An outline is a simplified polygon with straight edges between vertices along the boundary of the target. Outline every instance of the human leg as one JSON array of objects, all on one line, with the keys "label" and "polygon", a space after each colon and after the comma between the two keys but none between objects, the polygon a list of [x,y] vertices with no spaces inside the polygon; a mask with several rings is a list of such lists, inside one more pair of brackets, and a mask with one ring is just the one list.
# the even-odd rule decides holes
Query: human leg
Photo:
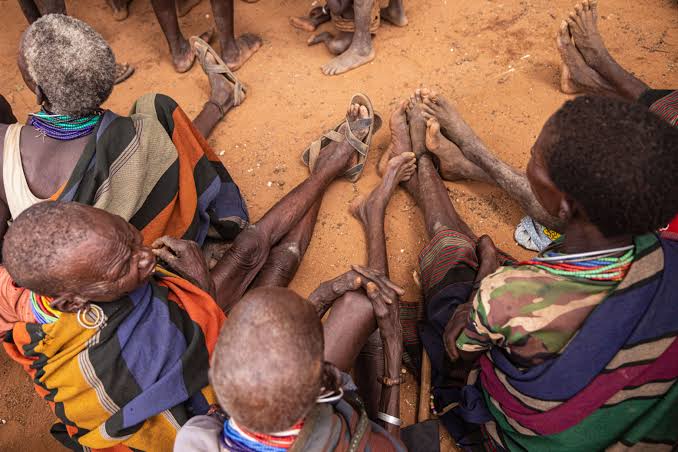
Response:
[{"label": "human leg", "polygon": [[390,0],[388,7],[381,9],[380,14],[381,18],[394,25],[399,27],[403,27],[408,24],[408,20],[405,13],[404,0]]},{"label": "human leg", "polygon": [[[222,74],[214,73],[206,73],[210,86],[210,94],[208,100],[193,121],[194,125],[202,135],[203,137],[207,138],[213,129],[234,106],[234,90],[233,86]],[[207,52],[205,55],[205,63],[212,65],[218,64],[212,53]]]},{"label": "human leg", "polygon": [[[367,406],[369,415],[374,419],[379,403],[381,385],[374,376],[383,375],[384,363],[384,354],[380,335],[376,328],[376,323],[370,301],[362,294],[353,293],[336,301],[328,318],[324,324],[325,338],[325,359],[345,371],[354,367],[357,384]],[[351,207],[351,212],[362,224],[367,238],[368,256],[368,267],[388,275],[388,265],[386,251],[384,220],[386,207],[399,183],[410,178],[415,171],[415,159],[413,153],[404,153],[390,160],[381,182],[367,198],[360,200]],[[346,334],[349,327],[352,334]]]},{"label": "human leg", "polygon": [[597,0],[584,0],[573,7],[574,9],[565,20],[576,46],[588,66],[597,72],[611,85],[615,88],[617,95],[621,96],[628,100],[633,101],[637,100],[649,87],[618,64],[611,55],[605,45],[597,27],[598,11]]},{"label": "human leg", "polygon": [[287,287],[296,273],[310,243],[321,205],[322,200],[318,200],[308,211],[297,225],[271,249],[268,259],[253,282],[251,287],[269,287],[273,286],[282,287]]},{"label": "human leg", "polygon": [[316,6],[309,12],[307,16],[299,17],[289,17],[290,23],[293,27],[301,30],[311,32],[315,31],[319,25],[330,21],[330,15],[324,6]]},{"label": "human leg", "polygon": [[261,47],[262,41],[260,37],[249,33],[242,35],[236,39],[234,32],[234,4],[233,0],[211,0],[211,4],[214,17],[217,28],[218,39],[221,47],[221,54],[222,58],[227,64],[231,70],[237,70]]},{"label": "human leg", "polygon": [[456,109],[449,101],[439,94],[426,90],[421,90],[424,104],[423,112],[426,118],[436,118],[441,126],[442,134],[460,148],[465,157],[483,171],[501,188],[510,196],[517,201],[523,210],[542,224],[552,229],[559,230],[560,220],[549,215],[535,198],[525,174],[504,162],[488,149],[482,141],[464,120]]},{"label": "human leg", "polygon": [[117,21],[122,21],[128,17],[128,6],[129,0],[107,0],[107,4],[111,7],[113,14],[114,19]]},{"label": "human leg", "polygon": [[172,57],[174,67],[176,71],[182,73],[188,71],[194,63],[195,56],[188,41],[184,36],[181,31],[178,23],[175,0],[151,0],[152,6],[168,44]]},{"label": "human leg", "polygon": [[375,56],[370,29],[372,7],[375,0],[354,0],[353,5],[355,29],[351,43],[347,50],[323,66],[322,70],[325,75],[337,75],[358,67],[367,63],[373,60]]},{"label": "human leg", "polygon": [[[217,303],[226,311],[239,300],[255,278],[267,260],[271,249],[299,223],[313,205],[318,202],[331,182],[340,175],[344,173],[351,163],[356,150],[345,140],[339,143],[333,142],[321,151],[315,165],[314,171],[306,180],[296,187],[271,208],[259,221],[239,234],[232,246],[212,270],[212,274],[217,290]],[[346,119],[368,118],[367,108],[353,104]],[[358,139],[363,139],[369,131],[365,129],[352,131]],[[344,131],[345,124],[339,132]]]}]

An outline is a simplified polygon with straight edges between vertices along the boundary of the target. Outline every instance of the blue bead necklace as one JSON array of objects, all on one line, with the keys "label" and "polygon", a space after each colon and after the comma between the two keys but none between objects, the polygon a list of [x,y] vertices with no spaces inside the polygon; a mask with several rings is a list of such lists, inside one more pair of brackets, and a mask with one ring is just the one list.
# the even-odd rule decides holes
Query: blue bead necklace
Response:
[{"label": "blue bead necklace", "polygon": [[80,117],[52,114],[43,109],[41,111],[30,115],[29,124],[39,131],[45,136],[62,141],[66,141],[75,139],[91,134],[98,123],[103,111],[99,110],[92,114]]}]

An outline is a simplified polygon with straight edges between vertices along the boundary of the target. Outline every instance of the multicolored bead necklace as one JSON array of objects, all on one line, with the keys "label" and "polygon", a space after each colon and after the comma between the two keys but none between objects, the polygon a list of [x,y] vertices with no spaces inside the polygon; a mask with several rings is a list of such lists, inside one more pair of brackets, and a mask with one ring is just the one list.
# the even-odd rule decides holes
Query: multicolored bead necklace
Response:
[{"label": "multicolored bead necklace", "polygon": [[103,111],[99,110],[90,115],[79,117],[64,115],[54,115],[43,109],[41,111],[30,115],[29,124],[46,136],[62,141],[66,141],[75,139],[91,134],[98,123]]},{"label": "multicolored bead necklace", "polygon": [[623,279],[635,258],[635,246],[631,246],[610,250],[603,250],[598,252],[577,254],[563,254],[553,250],[547,250],[539,256],[524,262],[519,265],[531,265],[555,275],[566,276],[588,279],[595,281],[619,282]]},{"label": "multicolored bead necklace", "polygon": [[50,306],[52,300],[51,298],[38,295],[31,291],[29,297],[32,311],[36,319],[39,324],[46,324],[53,323],[59,319],[61,312],[54,309]]},{"label": "multicolored bead necklace", "polygon": [[287,431],[272,435],[262,434],[248,431],[237,425],[232,418],[224,422],[223,435],[222,437],[226,448],[232,452],[283,452],[291,448],[303,427],[303,421],[297,424]]}]

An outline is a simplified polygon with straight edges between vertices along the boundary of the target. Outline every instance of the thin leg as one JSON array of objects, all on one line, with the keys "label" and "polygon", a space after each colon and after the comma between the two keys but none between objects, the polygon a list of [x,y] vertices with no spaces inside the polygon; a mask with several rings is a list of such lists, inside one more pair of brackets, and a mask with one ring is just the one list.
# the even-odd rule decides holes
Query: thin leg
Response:
[{"label": "thin leg", "polygon": [[221,48],[221,56],[231,70],[237,70],[261,47],[262,43],[261,38],[252,34],[244,34],[236,39],[234,27],[234,0],[211,0],[211,4],[216,25],[218,38]]},{"label": "thin leg", "polygon": [[578,4],[565,20],[577,48],[588,65],[606,79],[616,90],[618,94],[631,101],[637,100],[649,87],[618,64],[611,55],[605,45],[597,26],[598,13],[597,1],[584,0]]},{"label": "thin leg", "polygon": [[401,27],[408,25],[408,20],[405,14],[404,0],[390,0],[388,7],[381,9],[380,14],[382,19],[394,25]]},{"label": "thin leg", "polygon": [[186,72],[192,65],[194,60],[194,56],[189,43],[182,33],[178,23],[175,0],[150,0],[158,21],[165,36],[171,53],[174,67],[177,72]]},{"label": "thin leg", "polygon": [[41,17],[40,11],[37,6],[33,0],[19,0],[18,2],[24,15],[29,23],[31,24]]},{"label": "thin leg", "polygon": [[[336,301],[328,318],[324,324],[325,338],[325,359],[343,370],[347,370],[355,366],[356,381],[366,404],[369,414],[374,418],[378,409],[382,386],[376,379],[384,373],[384,353],[380,335],[376,328],[376,323],[370,301],[362,294],[352,293]],[[411,177],[415,170],[414,154],[407,153],[391,159],[380,185],[376,187],[368,197],[352,207],[352,213],[362,224],[367,237],[368,255],[368,266],[387,275],[388,271],[384,225],[386,207],[399,183]]]},{"label": "thin leg", "polygon": [[337,75],[358,67],[367,63],[373,60],[375,56],[370,29],[372,7],[375,0],[354,0],[354,12],[355,32],[349,48],[343,53],[322,67],[322,70],[325,75]]},{"label": "thin leg", "polygon": [[317,220],[318,214],[322,203],[320,199],[309,210],[298,224],[276,245],[271,250],[268,259],[252,284],[252,287],[287,287],[296,273],[310,243]]},{"label": "thin leg", "polygon": [[[439,123],[442,134],[459,147],[466,158],[479,168],[510,196],[517,201],[525,212],[547,227],[558,230],[561,226],[560,221],[546,212],[536,199],[524,173],[512,167],[500,159],[490,150],[484,144],[471,128],[463,119],[454,106],[445,98],[439,94],[426,91],[424,95],[424,116],[429,118],[436,118]],[[426,192],[422,188],[422,193]]]},{"label": "thin leg", "polygon": [[[339,143],[332,143],[320,153],[313,174],[284,197],[265,214],[262,219],[239,235],[233,245],[212,270],[212,275],[217,291],[217,303],[225,310],[229,310],[242,296],[267,260],[272,246],[276,244],[300,222],[310,208],[320,200],[327,187],[338,175],[344,172],[354,151],[353,147],[346,141]],[[367,110],[362,106],[359,117],[367,117]]]},{"label": "thin leg", "polygon": [[19,4],[27,20],[31,24],[43,15],[57,13],[66,15],[67,13],[64,0],[19,0]]}]

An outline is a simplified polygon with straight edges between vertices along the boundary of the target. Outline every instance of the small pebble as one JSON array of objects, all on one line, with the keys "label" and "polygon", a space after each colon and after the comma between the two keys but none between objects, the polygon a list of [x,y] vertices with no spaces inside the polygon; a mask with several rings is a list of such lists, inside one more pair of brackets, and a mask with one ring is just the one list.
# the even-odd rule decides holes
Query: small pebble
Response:
[{"label": "small pebble", "polygon": [[225,151],[223,150],[221,150],[218,155],[221,156],[223,156],[225,153]]},{"label": "small pebble", "polygon": [[271,187],[273,183],[270,181],[268,181],[267,184],[268,187]]}]

